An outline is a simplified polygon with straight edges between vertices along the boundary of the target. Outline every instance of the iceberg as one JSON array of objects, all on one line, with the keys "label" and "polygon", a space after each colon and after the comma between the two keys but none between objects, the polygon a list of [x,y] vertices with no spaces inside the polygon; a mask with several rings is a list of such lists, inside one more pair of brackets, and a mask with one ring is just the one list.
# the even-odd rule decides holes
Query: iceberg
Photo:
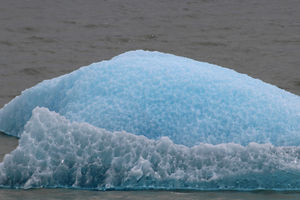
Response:
[{"label": "iceberg", "polygon": [[201,143],[218,144],[231,142],[246,145],[251,142],[268,143],[279,146],[300,144],[300,97],[271,85],[229,69],[169,54],[139,50],[124,53],[110,60],[92,64],[65,75],[50,80],[46,80],[31,88],[24,91],[0,110],[0,131],[20,138],[26,123],[31,117],[32,111],[36,106],[43,107],[56,112],[72,121],[85,122],[97,127],[112,131],[124,131],[138,135],[143,135],[151,139],[158,139],[163,136],[168,137],[176,144],[182,144],[190,147]]},{"label": "iceberg", "polygon": [[3,107],[0,111],[0,131],[19,138],[19,146],[13,151],[5,156],[0,166],[0,188],[36,188],[45,187],[52,188],[61,187],[66,188],[103,190],[112,189],[124,190],[131,189],[169,189],[218,190],[300,190],[300,97],[259,80],[219,66],[165,53],[138,50],[124,53],[109,60],[92,64],[65,75],[50,80],[46,80],[24,91]]}]

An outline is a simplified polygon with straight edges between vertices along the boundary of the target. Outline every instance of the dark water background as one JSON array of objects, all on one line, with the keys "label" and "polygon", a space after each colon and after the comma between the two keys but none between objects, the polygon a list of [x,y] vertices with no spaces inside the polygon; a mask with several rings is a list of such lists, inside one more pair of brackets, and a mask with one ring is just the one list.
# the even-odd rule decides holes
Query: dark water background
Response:
[{"label": "dark water background", "polygon": [[[170,53],[212,63],[234,69],[239,72],[244,73],[294,93],[300,95],[300,0],[253,0],[249,1],[233,0],[115,0],[9,0],[0,0],[0,108],[23,90],[45,79],[49,79],[75,70],[82,66],[115,56],[129,50],[141,49],[154,50]],[[153,199],[300,199],[300,193],[257,192],[251,193],[225,192],[169,192],[165,191],[103,192],[53,189],[51,190],[0,190],[0,200],[15,199]],[[0,159],[17,146],[17,139],[0,134]]]},{"label": "dark water background", "polygon": [[106,192],[98,191],[82,191],[78,190],[56,189],[23,190],[18,191],[8,190],[3,190],[3,188],[0,192],[0,199],[7,200],[45,200],[43,199],[52,200],[119,200],[192,200],[196,199],[203,200],[282,200],[284,199],[295,200],[300,198],[300,193],[282,192],[283,193],[275,192],[264,191],[252,192],[236,192],[232,191],[220,192],[206,192],[184,191],[104,191]]}]

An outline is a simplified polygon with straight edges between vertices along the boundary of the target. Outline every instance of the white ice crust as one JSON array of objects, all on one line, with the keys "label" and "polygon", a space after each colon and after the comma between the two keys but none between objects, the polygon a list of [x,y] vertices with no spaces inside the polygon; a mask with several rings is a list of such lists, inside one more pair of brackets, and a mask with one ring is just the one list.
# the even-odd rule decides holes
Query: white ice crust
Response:
[{"label": "white ice crust", "polygon": [[270,144],[263,144],[251,143],[246,146],[231,143],[214,145],[208,144],[202,144],[192,147],[174,144],[170,139],[163,137],[158,140],[152,140],[145,137],[123,132],[112,132],[92,126],[86,123],[71,122],[62,116],[45,108],[35,108],[31,118],[27,124],[20,140],[18,148],[4,157],[4,162],[0,164],[0,187],[23,188],[56,187],[107,190],[105,189],[194,189],[207,190],[211,189],[222,190],[230,189],[237,190],[272,189],[300,189],[300,147],[276,147]]}]

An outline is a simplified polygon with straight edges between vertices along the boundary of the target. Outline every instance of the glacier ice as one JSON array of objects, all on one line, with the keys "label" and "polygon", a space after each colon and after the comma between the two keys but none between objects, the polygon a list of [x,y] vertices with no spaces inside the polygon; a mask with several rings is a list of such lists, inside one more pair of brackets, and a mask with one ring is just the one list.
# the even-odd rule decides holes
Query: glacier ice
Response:
[{"label": "glacier ice", "polygon": [[153,140],[146,137],[123,132],[111,132],[104,129],[98,128],[86,123],[71,122],[67,119],[54,112],[50,112],[47,108],[36,107],[33,111],[32,117],[28,122],[20,139],[18,148],[6,156],[0,166],[0,187],[23,188],[56,187],[107,190],[106,189],[188,189],[214,190],[237,189],[242,190],[265,189],[300,189],[300,147],[277,147],[270,144],[264,144],[250,143],[246,146],[232,143],[214,145],[210,144],[201,144],[191,147],[175,144],[165,136],[157,140]]},{"label": "glacier ice", "polygon": [[164,136],[169,137],[175,144],[182,144],[190,147],[202,143],[218,144],[233,142],[239,144],[246,145],[251,142],[264,143],[271,143],[276,146],[285,145],[300,145],[300,101],[299,97],[276,87],[232,70],[182,57],[163,53],[138,50],[124,53],[110,60],[92,64],[60,77],[44,81],[37,85],[24,91],[0,110],[0,130],[8,134],[20,137],[26,123],[30,119],[32,111],[37,106],[44,107],[56,112],[72,121],[83,122],[111,131],[122,131],[145,136],[151,139],[158,139]]},{"label": "glacier ice", "polygon": [[104,190],[109,189],[187,189],[210,190],[250,190],[261,189],[284,190],[300,190],[300,97],[261,81],[225,68],[165,53],[138,50],[124,53],[110,60],[92,64],[65,75],[50,80],[46,80],[27,90],[0,109],[0,130],[10,135],[20,137],[19,146],[12,152],[6,155],[0,166],[0,188],[24,188],[57,187]]}]

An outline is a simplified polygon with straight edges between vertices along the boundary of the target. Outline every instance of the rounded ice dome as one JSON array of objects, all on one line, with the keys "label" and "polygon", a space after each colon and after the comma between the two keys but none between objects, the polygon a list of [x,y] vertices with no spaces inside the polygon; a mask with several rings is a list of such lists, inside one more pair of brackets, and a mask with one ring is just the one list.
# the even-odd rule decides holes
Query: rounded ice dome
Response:
[{"label": "rounded ice dome", "polygon": [[124,53],[107,61],[92,64],[65,75],[49,80],[44,81],[35,86],[24,91],[0,110],[0,130],[8,134],[20,137],[26,123],[30,118],[35,107],[44,107],[56,112],[72,121],[83,122],[111,131],[124,131],[138,135],[143,135],[151,139],[158,139],[164,136],[168,137],[176,144],[192,146],[202,143],[218,144],[223,143],[234,143],[246,145],[251,142],[262,143],[270,143],[276,146],[300,144],[300,98],[297,96],[259,80],[223,67],[169,54],[139,50]]}]

